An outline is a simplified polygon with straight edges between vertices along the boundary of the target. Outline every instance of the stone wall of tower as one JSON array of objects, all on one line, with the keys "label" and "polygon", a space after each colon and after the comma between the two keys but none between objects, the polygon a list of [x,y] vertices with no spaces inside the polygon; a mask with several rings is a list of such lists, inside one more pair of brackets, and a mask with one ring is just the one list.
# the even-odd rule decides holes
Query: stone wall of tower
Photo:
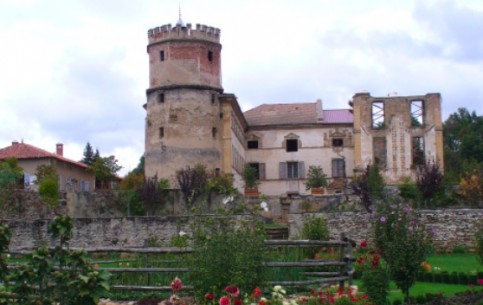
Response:
[{"label": "stone wall of tower", "polygon": [[222,126],[221,106],[218,96],[223,90],[221,86],[221,45],[219,41],[219,30],[210,27],[200,26],[193,30],[189,24],[185,27],[177,26],[173,28],[169,25],[153,29],[148,32],[149,43],[147,49],[149,56],[150,83],[147,93],[145,132],[145,176],[171,179],[172,186],[176,188],[175,175],[177,170],[200,163],[206,166],[210,171],[222,166],[221,132]]}]

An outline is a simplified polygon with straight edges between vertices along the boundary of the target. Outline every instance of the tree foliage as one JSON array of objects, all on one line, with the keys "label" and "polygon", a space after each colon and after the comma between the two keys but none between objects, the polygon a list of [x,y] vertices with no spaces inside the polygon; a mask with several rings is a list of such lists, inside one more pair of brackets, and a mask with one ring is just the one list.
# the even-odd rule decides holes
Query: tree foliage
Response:
[{"label": "tree foliage", "polygon": [[381,249],[381,255],[388,264],[391,278],[407,297],[409,300],[409,289],[415,283],[417,274],[420,269],[420,265],[430,253],[432,249],[431,242],[431,234],[420,224],[416,215],[409,204],[403,204],[399,197],[389,198],[389,202],[385,202],[378,205],[373,220],[374,238],[378,249]]},{"label": "tree foliage", "polygon": [[209,179],[209,174],[205,166],[201,164],[196,164],[193,168],[189,166],[183,169],[176,171],[176,178],[179,187],[183,196],[188,211],[204,191]]},{"label": "tree foliage", "polygon": [[355,195],[359,197],[360,202],[367,211],[371,212],[372,210],[371,206],[373,205],[375,200],[383,198],[384,183],[384,179],[380,173],[379,169],[377,164],[368,164],[364,172],[360,175],[354,178],[351,184],[352,189]]},{"label": "tree foliage", "polygon": [[96,179],[96,187],[107,188],[108,183],[114,178],[115,178],[117,173],[123,167],[118,164],[118,160],[112,155],[108,157],[97,157],[93,163],[89,167],[90,170],[94,175]]},{"label": "tree foliage", "polygon": [[17,188],[20,183],[21,179],[23,175],[23,169],[19,165],[17,158],[7,158],[3,161],[0,161],[0,189],[8,189]]},{"label": "tree foliage", "polygon": [[93,164],[96,158],[95,154],[91,145],[88,141],[84,149],[83,155],[83,159],[80,161],[84,163],[84,164],[91,165]]},{"label": "tree foliage", "polygon": [[443,176],[441,169],[438,163],[431,162],[427,162],[423,165],[418,167],[416,171],[416,185],[418,188],[425,207],[429,207],[432,205],[437,205],[440,198],[444,193],[444,189]]},{"label": "tree foliage", "polygon": [[458,181],[459,175],[467,172],[471,172],[474,168],[483,163],[483,117],[477,115],[475,111],[470,112],[465,108],[459,108],[458,111],[450,115],[443,125],[444,145],[445,171],[454,181]]}]

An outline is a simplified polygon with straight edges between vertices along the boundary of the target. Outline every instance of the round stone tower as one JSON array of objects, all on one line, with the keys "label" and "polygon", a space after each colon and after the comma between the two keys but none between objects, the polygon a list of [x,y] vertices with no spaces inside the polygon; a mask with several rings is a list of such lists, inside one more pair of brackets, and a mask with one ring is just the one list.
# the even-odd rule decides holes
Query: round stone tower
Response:
[{"label": "round stone tower", "polygon": [[147,112],[145,126],[145,176],[150,177],[167,178],[174,182],[174,175],[177,170],[200,163],[205,165],[209,169],[221,168],[221,130],[222,126],[221,107],[218,97],[223,91],[221,84],[221,55],[220,30],[215,28],[197,24],[195,30],[189,23],[184,25],[181,18],[173,28],[170,24],[149,30],[147,51],[149,55],[149,87],[147,91],[147,102],[144,106]]}]

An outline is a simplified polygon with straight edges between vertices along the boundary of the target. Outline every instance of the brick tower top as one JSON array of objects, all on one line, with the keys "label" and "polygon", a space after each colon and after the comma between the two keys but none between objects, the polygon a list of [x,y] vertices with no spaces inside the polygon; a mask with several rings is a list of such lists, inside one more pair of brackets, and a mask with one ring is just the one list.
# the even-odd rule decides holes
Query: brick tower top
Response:
[{"label": "brick tower top", "polygon": [[178,22],[173,28],[171,24],[165,25],[148,30],[148,38],[149,44],[153,44],[159,42],[170,40],[188,39],[197,40],[203,40],[210,41],[214,43],[220,43],[220,29],[204,25],[196,24],[196,29],[193,29],[191,23],[189,23],[184,26]]}]

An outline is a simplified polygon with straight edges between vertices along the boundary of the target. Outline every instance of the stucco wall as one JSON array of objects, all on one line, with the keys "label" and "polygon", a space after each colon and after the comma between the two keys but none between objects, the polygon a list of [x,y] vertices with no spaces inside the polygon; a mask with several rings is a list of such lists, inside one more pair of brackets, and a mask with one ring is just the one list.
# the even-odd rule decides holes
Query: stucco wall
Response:
[{"label": "stucco wall", "polygon": [[[259,142],[259,149],[247,149],[245,154],[247,163],[265,163],[266,176],[259,187],[260,192],[267,195],[283,195],[287,193],[311,194],[305,188],[305,179],[280,179],[279,166],[279,162],[304,162],[305,171],[306,173],[310,165],[321,166],[328,178],[332,178],[332,159],[345,159],[345,173],[347,177],[352,177],[354,165],[354,158],[352,134],[352,128],[344,127],[323,127],[311,128],[271,129],[250,131],[248,136],[257,138]],[[284,146],[287,137],[296,137],[299,139],[299,144],[298,151],[294,152],[287,152]],[[332,138],[342,138],[345,144],[341,147],[332,147]]]}]

